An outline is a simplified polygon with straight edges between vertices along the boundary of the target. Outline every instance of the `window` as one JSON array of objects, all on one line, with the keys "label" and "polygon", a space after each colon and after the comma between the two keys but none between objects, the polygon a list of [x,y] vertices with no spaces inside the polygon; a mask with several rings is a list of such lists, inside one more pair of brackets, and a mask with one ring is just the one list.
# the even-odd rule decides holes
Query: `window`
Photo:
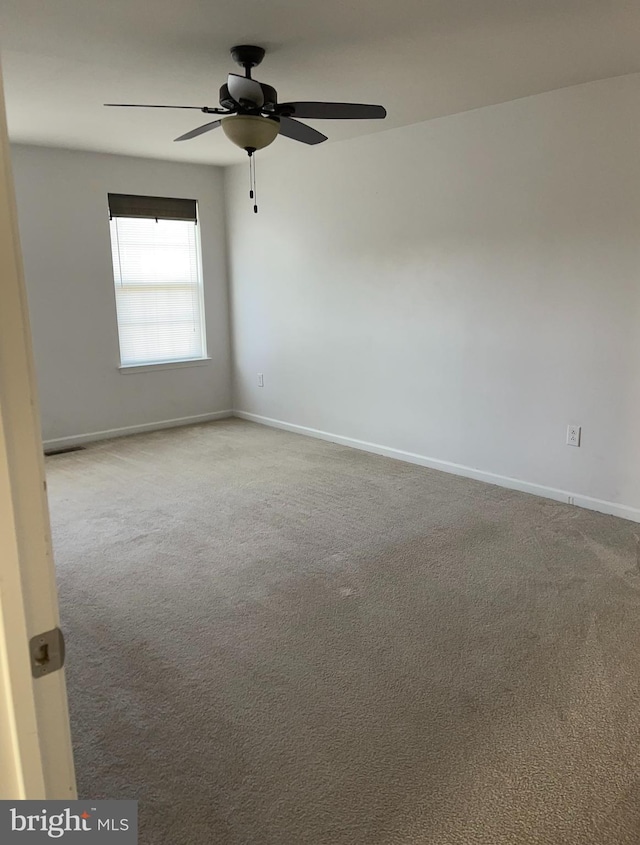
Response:
[{"label": "window", "polygon": [[111,240],[121,363],[123,367],[202,359],[206,357],[202,279],[196,201],[189,200],[109,194]]}]

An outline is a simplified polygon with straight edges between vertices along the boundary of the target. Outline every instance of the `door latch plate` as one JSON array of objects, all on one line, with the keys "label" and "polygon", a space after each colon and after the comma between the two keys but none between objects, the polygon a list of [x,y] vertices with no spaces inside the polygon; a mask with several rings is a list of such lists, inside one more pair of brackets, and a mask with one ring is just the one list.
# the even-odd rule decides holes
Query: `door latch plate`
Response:
[{"label": "door latch plate", "polygon": [[65,646],[64,637],[59,627],[33,637],[30,641],[30,652],[32,676],[38,678],[55,672],[63,667],[65,658]]}]

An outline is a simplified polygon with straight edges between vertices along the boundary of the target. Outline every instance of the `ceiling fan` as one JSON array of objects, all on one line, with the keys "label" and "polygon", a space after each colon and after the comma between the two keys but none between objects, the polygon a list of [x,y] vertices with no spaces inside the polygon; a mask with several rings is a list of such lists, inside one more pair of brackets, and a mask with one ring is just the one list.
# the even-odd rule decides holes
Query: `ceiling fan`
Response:
[{"label": "ceiling fan", "polygon": [[386,109],[379,105],[326,102],[294,102],[278,103],[276,90],[271,86],[252,79],[251,70],[262,62],[266,51],[262,47],[242,45],[231,48],[231,55],[235,62],[244,68],[245,75],[229,74],[227,83],[220,88],[220,108],[210,107],[109,103],[104,105],[113,107],[193,109],[222,117],[198,127],[178,137],[174,141],[186,141],[222,126],[228,138],[250,154],[272,143],[279,134],[306,144],[315,145],[327,140],[327,136],[301,122],[296,118],[327,119],[377,119],[386,117]]},{"label": "ceiling fan", "polygon": [[251,158],[256,151],[270,145],[279,134],[311,146],[327,141],[327,136],[298,120],[297,118],[324,119],[378,119],[387,117],[385,108],[379,105],[347,103],[302,101],[279,103],[275,88],[252,78],[251,70],[262,62],[266,49],[256,46],[242,45],[231,48],[231,55],[234,61],[245,70],[244,76],[231,73],[219,93],[220,108],[206,106],[164,105],[109,103],[104,105],[111,107],[192,109],[221,117],[198,127],[173,140],[180,142],[189,140],[220,127],[232,142],[247,152],[250,158],[251,178],[251,199],[255,197],[255,167]]}]

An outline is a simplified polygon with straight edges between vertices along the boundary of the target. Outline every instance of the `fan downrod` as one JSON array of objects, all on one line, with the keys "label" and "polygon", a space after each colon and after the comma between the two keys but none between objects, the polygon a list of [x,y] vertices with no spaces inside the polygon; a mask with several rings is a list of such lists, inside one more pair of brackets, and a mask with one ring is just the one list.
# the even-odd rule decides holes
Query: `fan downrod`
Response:
[{"label": "fan downrod", "polygon": [[237,64],[244,68],[250,78],[251,68],[258,66],[262,61],[265,55],[265,49],[261,47],[249,45],[240,45],[232,48],[230,52],[233,59]]}]

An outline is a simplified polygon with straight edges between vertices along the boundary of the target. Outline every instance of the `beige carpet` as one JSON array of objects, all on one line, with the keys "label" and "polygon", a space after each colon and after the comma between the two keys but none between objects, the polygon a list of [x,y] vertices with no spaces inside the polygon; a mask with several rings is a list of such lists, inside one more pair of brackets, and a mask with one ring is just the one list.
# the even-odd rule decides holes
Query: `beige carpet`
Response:
[{"label": "beige carpet", "polygon": [[635,524],[491,486],[238,421],[225,421],[91,445],[86,451],[47,459],[63,622],[68,641],[68,677],[80,794],[88,798],[139,798],[143,845],[604,845],[640,842],[640,573]]}]

